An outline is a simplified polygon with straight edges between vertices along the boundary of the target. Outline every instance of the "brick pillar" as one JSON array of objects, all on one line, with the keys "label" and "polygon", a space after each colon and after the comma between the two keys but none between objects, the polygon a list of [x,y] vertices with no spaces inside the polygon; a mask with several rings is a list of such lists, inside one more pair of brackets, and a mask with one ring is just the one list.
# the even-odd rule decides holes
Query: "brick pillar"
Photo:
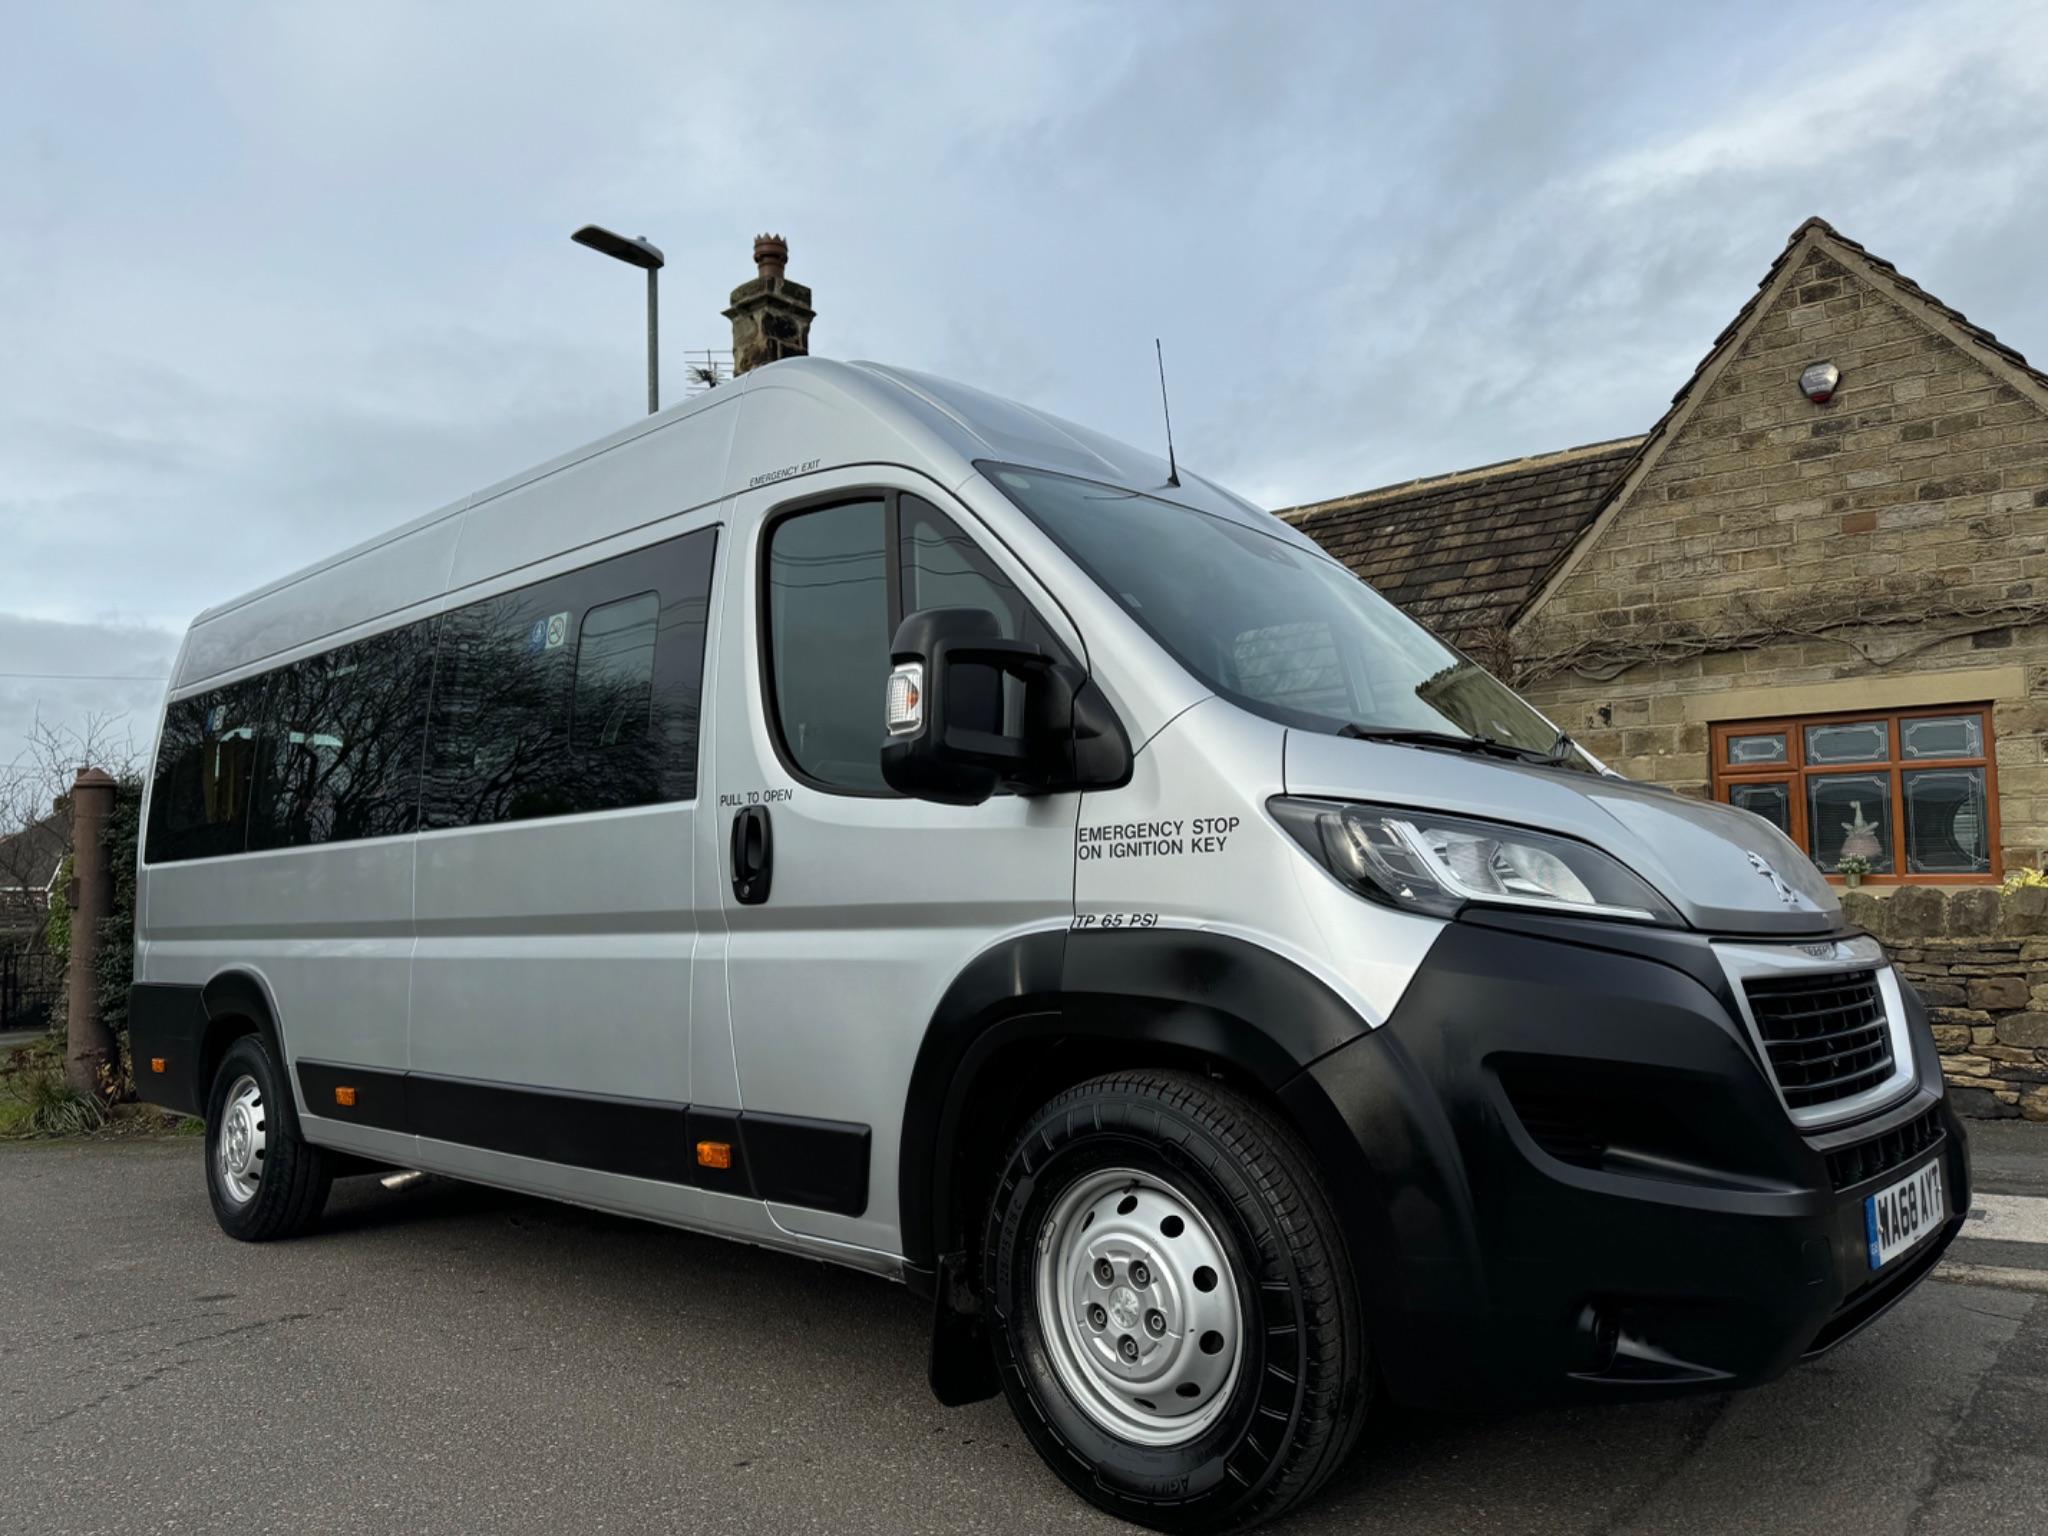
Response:
[{"label": "brick pillar", "polygon": [[809,287],[785,278],[789,247],[780,235],[760,235],[753,249],[759,275],[731,292],[731,306],[723,314],[733,325],[734,375],[785,357],[808,355],[808,334],[814,315]]},{"label": "brick pillar", "polygon": [[98,1007],[96,976],[101,927],[111,908],[112,878],[103,835],[113,807],[115,780],[103,771],[88,767],[80,769],[71,791],[73,876],[67,899],[72,907],[68,983],[66,1079],[75,1092],[96,1099],[104,1098],[102,1070],[114,1064],[114,1041]]}]

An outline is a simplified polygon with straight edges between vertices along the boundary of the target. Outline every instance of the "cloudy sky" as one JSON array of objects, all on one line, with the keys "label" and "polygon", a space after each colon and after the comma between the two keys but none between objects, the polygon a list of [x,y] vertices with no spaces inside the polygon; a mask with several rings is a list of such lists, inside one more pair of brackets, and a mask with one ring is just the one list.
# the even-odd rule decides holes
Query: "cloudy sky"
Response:
[{"label": "cloudy sky", "polygon": [[814,351],[895,362],[963,379],[1150,444],[1158,434],[1151,338],[1165,339],[1182,460],[1272,506],[1643,430],[1755,284],[1796,223],[1816,211],[2024,351],[2048,354],[2048,8],[2037,3],[1921,5],[1220,4],[475,4],[0,4],[0,766],[31,722],[124,711],[145,744],[179,628],[197,610],[625,422],[642,406],[638,277],[566,240],[592,219],[663,245],[666,378],[680,381],[685,349],[729,344],[720,311],[762,229],[783,232],[819,306]]}]

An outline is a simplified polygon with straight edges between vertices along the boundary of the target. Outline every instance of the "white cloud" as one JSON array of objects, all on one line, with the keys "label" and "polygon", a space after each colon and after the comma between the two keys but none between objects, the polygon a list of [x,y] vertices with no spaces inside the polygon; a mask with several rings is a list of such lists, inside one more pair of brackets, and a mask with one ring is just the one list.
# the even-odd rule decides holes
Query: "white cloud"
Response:
[{"label": "white cloud", "polygon": [[[32,8],[13,24],[0,68],[0,577],[0,671],[31,646],[153,634],[160,665],[190,613],[613,427],[638,410],[640,291],[634,276],[568,244],[567,231],[593,218],[662,244],[665,376],[674,386],[685,349],[726,344],[720,310],[759,230],[782,231],[818,300],[817,349],[930,367],[1151,444],[1159,433],[1150,341],[1164,338],[1184,461],[1269,503],[1309,498],[1646,428],[1802,217],[1817,211],[2004,336],[2048,349],[2048,296],[2034,279],[2048,226],[2048,15],[2025,3],[1901,8],[1497,4],[1468,9],[1209,4],[996,7],[589,4],[560,12],[482,4]],[[0,761],[24,706],[77,713],[103,696],[56,685],[0,693]]]}]

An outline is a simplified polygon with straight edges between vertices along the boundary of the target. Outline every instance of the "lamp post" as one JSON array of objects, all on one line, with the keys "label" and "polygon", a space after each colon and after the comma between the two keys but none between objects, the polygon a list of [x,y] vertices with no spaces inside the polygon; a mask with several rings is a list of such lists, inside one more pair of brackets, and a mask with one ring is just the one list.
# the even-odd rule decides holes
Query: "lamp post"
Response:
[{"label": "lamp post", "polygon": [[572,237],[573,241],[645,271],[647,275],[647,369],[648,413],[655,414],[659,408],[658,367],[658,308],[657,275],[664,263],[663,252],[644,238],[628,238],[592,223],[577,230]]}]

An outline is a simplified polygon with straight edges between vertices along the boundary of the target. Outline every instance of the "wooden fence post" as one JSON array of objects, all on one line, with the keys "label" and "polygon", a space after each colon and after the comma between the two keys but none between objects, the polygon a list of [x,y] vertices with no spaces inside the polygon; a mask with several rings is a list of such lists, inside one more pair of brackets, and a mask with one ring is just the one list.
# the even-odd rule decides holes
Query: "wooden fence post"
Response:
[{"label": "wooden fence post", "polygon": [[114,1040],[99,1010],[96,973],[102,925],[111,908],[112,882],[104,836],[117,786],[110,774],[88,766],[79,771],[71,791],[73,880],[67,898],[72,907],[68,980],[66,1078],[73,1091],[97,1101],[106,1099],[106,1069],[114,1064]]}]

